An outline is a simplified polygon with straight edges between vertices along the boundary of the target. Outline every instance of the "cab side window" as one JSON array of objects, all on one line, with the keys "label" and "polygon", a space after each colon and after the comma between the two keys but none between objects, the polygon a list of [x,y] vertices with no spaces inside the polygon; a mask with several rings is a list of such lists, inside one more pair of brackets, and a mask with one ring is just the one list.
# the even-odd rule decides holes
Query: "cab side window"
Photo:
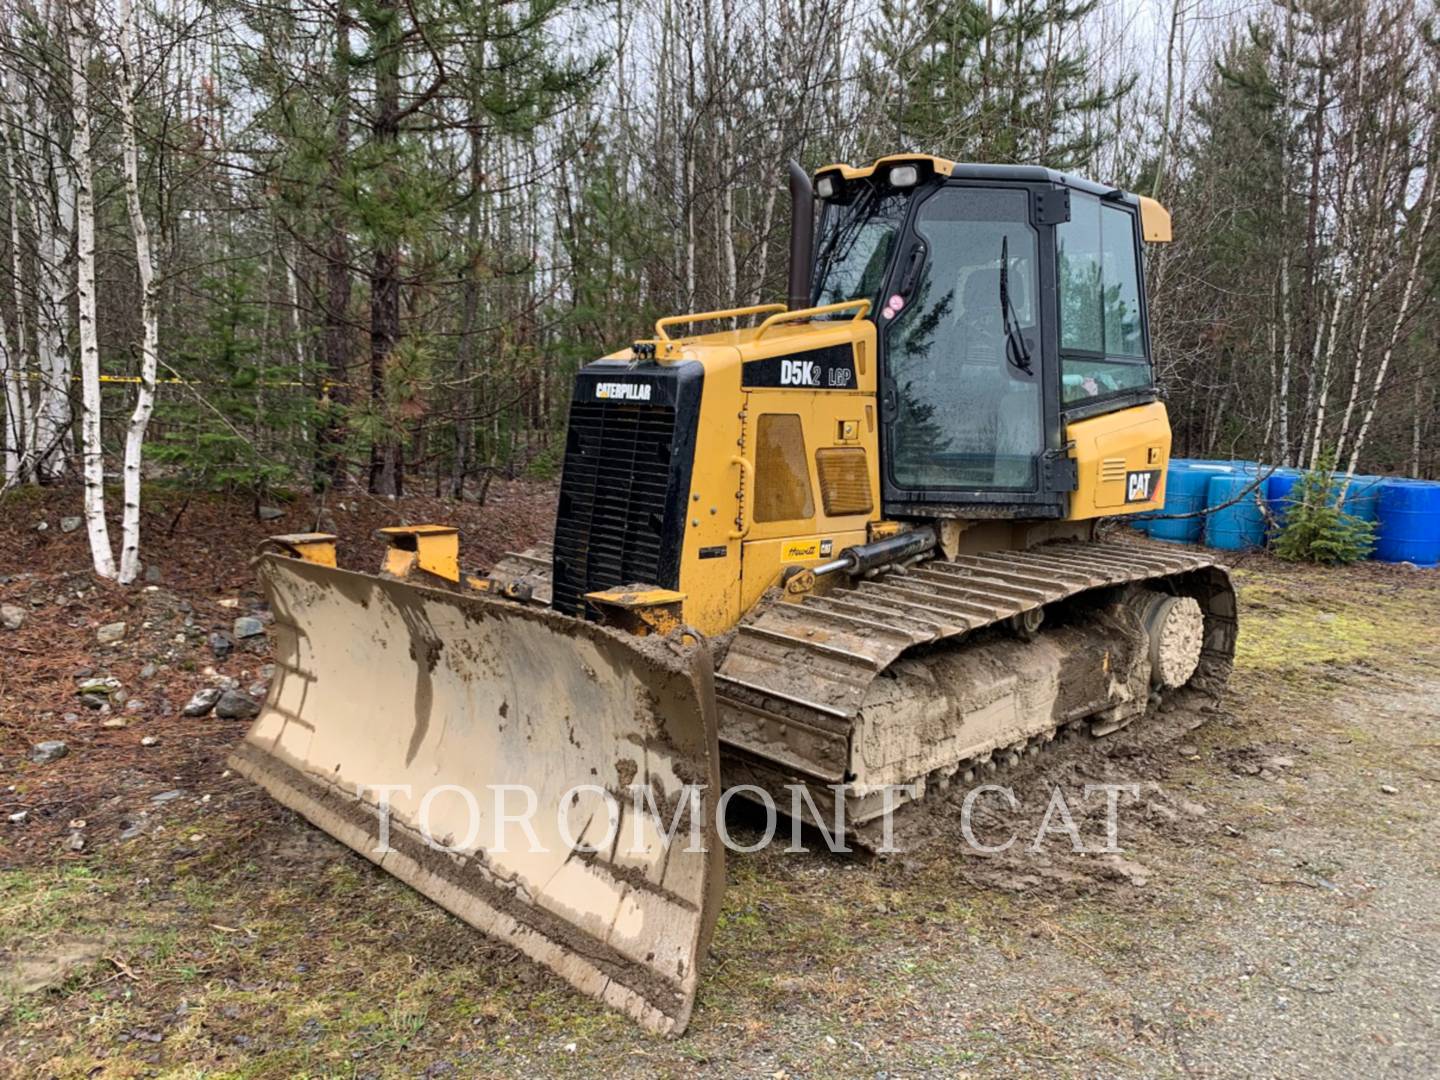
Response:
[{"label": "cab side window", "polygon": [[1128,208],[1109,204],[1092,195],[1072,191],[1071,220],[1057,227],[1057,236],[1062,402],[1069,403],[1151,385],[1152,378],[1141,318],[1140,281],[1135,239],[1137,218]]}]

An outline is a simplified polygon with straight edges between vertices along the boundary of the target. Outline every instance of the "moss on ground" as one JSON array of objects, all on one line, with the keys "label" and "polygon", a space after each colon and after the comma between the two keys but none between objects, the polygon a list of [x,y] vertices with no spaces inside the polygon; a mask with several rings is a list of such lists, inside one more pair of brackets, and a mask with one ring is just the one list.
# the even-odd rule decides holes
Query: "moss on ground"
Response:
[{"label": "moss on ground", "polygon": [[1421,643],[1418,639],[1433,622],[1433,606],[1438,593],[1428,574],[1414,581],[1371,573],[1348,579],[1344,571],[1303,569],[1290,576],[1248,572],[1235,575],[1244,602],[1237,649],[1237,667],[1252,674],[1301,671],[1324,675],[1316,669],[1366,662],[1388,661],[1411,652]]}]

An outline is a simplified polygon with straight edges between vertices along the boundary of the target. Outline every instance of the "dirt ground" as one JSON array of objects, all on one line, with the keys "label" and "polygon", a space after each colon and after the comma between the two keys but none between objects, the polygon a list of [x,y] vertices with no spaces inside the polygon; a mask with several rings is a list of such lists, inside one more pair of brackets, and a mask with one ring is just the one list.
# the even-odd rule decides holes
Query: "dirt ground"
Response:
[{"label": "dirt ground", "polygon": [[[928,837],[911,851],[865,860],[826,853],[730,855],[728,889],[691,1028],[681,1039],[654,1039],[413,893],[227,772],[223,758],[249,721],[179,715],[190,694],[225,680],[258,694],[268,658],[265,638],[242,638],[218,660],[210,636],[261,610],[245,560],[265,534],[333,526],[348,566],[377,564],[376,526],[437,517],[460,524],[467,568],[547,532],[551,488],[498,485],[486,507],[344,498],[323,508],[294,502],[278,521],[257,523],[251,504],[192,499],[166,537],[183,499],[152,498],[150,583],[124,591],[89,577],[83,529],[64,533],[59,520],[79,506],[78,492],[23,493],[0,504],[0,601],[24,611],[21,629],[0,631],[0,1073],[18,1076],[682,1076],[1328,1076],[1440,1074],[1440,633],[1440,573],[1371,565],[1335,571],[1287,566],[1260,555],[1234,560],[1243,609],[1237,672],[1224,705],[1181,707],[1102,742],[1060,744],[997,782],[1013,787],[1018,812],[986,794],[974,830],[984,844],[1016,843],[993,856],[963,849],[958,792],[927,804],[906,834]],[[1103,796],[1084,797],[1085,784],[1137,784],[1139,797],[1120,797],[1118,854],[1075,852],[1061,830],[1035,837],[1057,787],[1087,847],[1104,845]],[[80,682],[116,678],[102,709],[80,703]],[[34,743],[60,739],[69,753],[44,765],[28,760]],[[97,630],[124,621],[120,643],[99,645]]]}]

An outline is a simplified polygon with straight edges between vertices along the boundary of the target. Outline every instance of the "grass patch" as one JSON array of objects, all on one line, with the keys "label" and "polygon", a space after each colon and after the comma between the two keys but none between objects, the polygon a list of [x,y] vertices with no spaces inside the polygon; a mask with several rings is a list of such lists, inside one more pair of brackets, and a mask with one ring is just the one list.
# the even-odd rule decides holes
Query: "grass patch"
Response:
[{"label": "grass patch", "polygon": [[1238,668],[1265,673],[1379,661],[1410,654],[1418,644],[1417,635],[1428,624],[1435,597],[1434,588],[1400,588],[1344,582],[1342,574],[1332,571],[1300,575],[1301,580],[1277,580],[1267,575],[1246,574],[1238,580],[1242,609],[1236,659]]}]

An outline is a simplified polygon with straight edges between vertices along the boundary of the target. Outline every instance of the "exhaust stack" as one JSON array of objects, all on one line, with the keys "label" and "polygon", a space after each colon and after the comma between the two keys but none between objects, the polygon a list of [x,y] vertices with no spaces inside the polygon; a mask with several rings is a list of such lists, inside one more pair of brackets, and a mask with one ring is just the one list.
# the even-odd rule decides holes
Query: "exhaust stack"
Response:
[{"label": "exhaust stack", "polygon": [[810,177],[793,158],[788,164],[792,219],[787,303],[791,311],[810,307],[812,280],[811,262],[814,224],[814,198]]}]

